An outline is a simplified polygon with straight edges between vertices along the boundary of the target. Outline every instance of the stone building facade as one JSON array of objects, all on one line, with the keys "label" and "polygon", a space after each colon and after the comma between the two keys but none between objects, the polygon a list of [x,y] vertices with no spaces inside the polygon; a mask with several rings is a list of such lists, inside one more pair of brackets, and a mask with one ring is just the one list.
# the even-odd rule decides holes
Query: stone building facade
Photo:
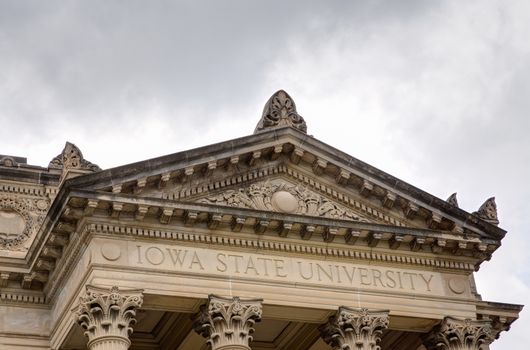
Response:
[{"label": "stone building facade", "polygon": [[26,164],[24,157],[0,156],[0,349],[146,349],[281,350],[365,349],[422,350],[428,349],[469,350],[485,349],[516,320],[523,306],[483,301],[475,288],[473,273],[499,247],[506,232],[498,226],[495,200],[489,198],[477,212],[469,213],[459,208],[455,195],[444,201],[377,169],[308,135],[306,124],[288,93],[278,90],[267,103],[253,135],[106,170],[84,159],[80,150],[71,143],[45,168]]}]

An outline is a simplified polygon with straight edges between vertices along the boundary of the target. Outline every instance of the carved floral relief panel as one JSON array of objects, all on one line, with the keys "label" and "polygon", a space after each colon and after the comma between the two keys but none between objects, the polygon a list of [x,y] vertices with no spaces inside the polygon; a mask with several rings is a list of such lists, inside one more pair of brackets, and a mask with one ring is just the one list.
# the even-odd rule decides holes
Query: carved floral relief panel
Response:
[{"label": "carved floral relief panel", "polygon": [[366,219],[356,214],[352,210],[334,202],[325,197],[310,190],[301,184],[296,185],[277,179],[250,184],[250,186],[227,190],[221,193],[202,198],[197,201],[201,203],[216,204],[240,208],[246,208],[296,214],[316,216],[357,221],[368,222]]},{"label": "carved floral relief panel", "polygon": [[49,205],[49,199],[43,198],[25,197],[13,194],[0,194],[0,251],[26,251],[29,238],[33,237],[42,223]]}]

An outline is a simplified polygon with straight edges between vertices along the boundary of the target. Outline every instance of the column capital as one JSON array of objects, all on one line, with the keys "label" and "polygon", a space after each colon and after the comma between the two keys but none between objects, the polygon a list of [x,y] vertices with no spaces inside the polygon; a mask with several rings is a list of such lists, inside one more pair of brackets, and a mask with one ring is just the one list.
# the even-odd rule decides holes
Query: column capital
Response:
[{"label": "column capital", "polygon": [[492,329],[491,321],[487,320],[479,320],[465,319],[463,320],[451,317],[445,317],[441,324],[434,329],[427,337],[425,343],[426,347],[430,350],[480,350],[483,345],[489,345],[494,339],[494,333]]},{"label": "column capital", "polygon": [[121,290],[115,286],[109,289],[87,285],[85,295],[80,297],[78,306],[74,310],[78,324],[85,330],[84,334],[89,338],[88,347],[90,350],[119,349],[127,349],[130,345],[129,335],[134,331],[131,326],[135,324],[136,309],[142,306],[143,300],[142,290]]},{"label": "column capital", "polygon": [[374,350],[379,349],[378,343],[381,338],[382,331],[387,328],[389,323],[388,310],[369,310],[365,308],[358,309],[354,309],[342,306],[340,307],[335,315],[330,317],[327,323],[319,327],[322,339],[335,349],[348,350]]},{"label": "column capital", "polygon": [[201,306],[199,313],[195,316],[193,326],[195,331],[199,334],[208,339],[207,343],[211,345],[212,350],[229,349],[233,349],[250,350],[249,344],[252,340],[253,327],[255,323],[261,321],[262,311],[262,299],[249,299],[243,300],[238,297],[226,298],[213,295],[209,295],[208,303]]}]

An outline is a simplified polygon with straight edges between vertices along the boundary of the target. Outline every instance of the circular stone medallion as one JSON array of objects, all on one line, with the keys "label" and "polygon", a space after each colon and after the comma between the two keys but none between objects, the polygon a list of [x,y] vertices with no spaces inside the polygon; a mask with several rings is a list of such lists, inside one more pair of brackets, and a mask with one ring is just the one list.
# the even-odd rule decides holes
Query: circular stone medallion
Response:
[{"label": "circular stone medallion", "polygon": [[47,209],[48,205],[47,201],[43,200],[38,200],[36,203],[38,209],[43,210]]},{"label": "circular stone medallion", "polygon": [[271,202],[273,207],[282,212],[289,213],[295,213],[298,208],[298,202],[296,198],[290,193],[286,191],[277,191],[272,195]]},{"label": "circular stone medallion", "polygon": [[107,260],[111,261],[115,261],[121,257],[121,250],[119,246],[115,244],[111,243],[105,243],[105,244],[101,246],[101,253],[103,257]]},{"label": "circular stone medallion", "polygon": [[462,279],[456,278],[452,278],[448,280],[448,285],[451,291],[456,294],[462,294],[464,293],[466,289],[466,285],[464,281]]}]

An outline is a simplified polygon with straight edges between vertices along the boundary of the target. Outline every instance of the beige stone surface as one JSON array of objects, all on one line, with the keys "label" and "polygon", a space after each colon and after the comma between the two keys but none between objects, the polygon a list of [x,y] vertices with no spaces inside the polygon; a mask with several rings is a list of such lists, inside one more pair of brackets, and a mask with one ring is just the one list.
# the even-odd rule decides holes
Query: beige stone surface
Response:
[{"label": "beige stone surface", "polygon": [[272,283],[276,285],[318,287],[324,287],[331,290],[335,287],[341,290],[362,291],[371,291],[422,296],[445,296],[453,298],[471,298],[471,288],[466,276],[426,270],[395,268],[373,264],[352,263],[350,259],[335,260],[329,259],[320,260],[260,253],[237,252],[229,250],[209,249],[171,244],[156,244],[143,242],[107,240],[96,239],[91,242],[90,248],[93,253],[92,262],[133,269],[151,270],[157,273],[165,272],[186,275],[193,274],[201,276],[261,283]]},{"label": "beige stone surface", "polygon": [[[206,341],[192,331],[192,320],[214,294],[229,307],[208,313],[202,324],[217,331],[199,331],[220,349],[247,349],[253,328],[257,332],[252,350],[321,350],[330,348],[320,336],[335,347],[355,343],[365,349],[380,344],[382,349],[423,349],[427,334],[453,348],[469,350],[477,348],[454,341],[478,334],[487,343],[516,320],[522,306],[481,301],[472,274],[499,246],[506,233],[498,224],[496,202],[491,197],[475,214],[460,209],[454,194],[446,202],[307,135],[307,127],[290,95],[281,89],[270,98],[253,135],[107,170],[88,161],[74,144],[67,142],[62,152],[45,168],[26,164],[24,157],[0,156],[0,349],[37,349],[70,350],[85,348],[148,350],[153,349],[207,349]],[[142,290],[142,301],[127,309],[118,290]],[[235,301],[260,299],[259,316],[243,317],[244,305]],[[375,332],[355,338],[349,332],[363,322]],[[370,324],[370,315],[378,315],[379,325]],[[333,332],[318,332],[327,322]],[[78,322],[91,337],[88,343]],[[329,322],[340,310],[348,312]],[[455,329],[463,330],[456,336],[450,333]],[[354,310],[363,310],[360,318]]]}]

